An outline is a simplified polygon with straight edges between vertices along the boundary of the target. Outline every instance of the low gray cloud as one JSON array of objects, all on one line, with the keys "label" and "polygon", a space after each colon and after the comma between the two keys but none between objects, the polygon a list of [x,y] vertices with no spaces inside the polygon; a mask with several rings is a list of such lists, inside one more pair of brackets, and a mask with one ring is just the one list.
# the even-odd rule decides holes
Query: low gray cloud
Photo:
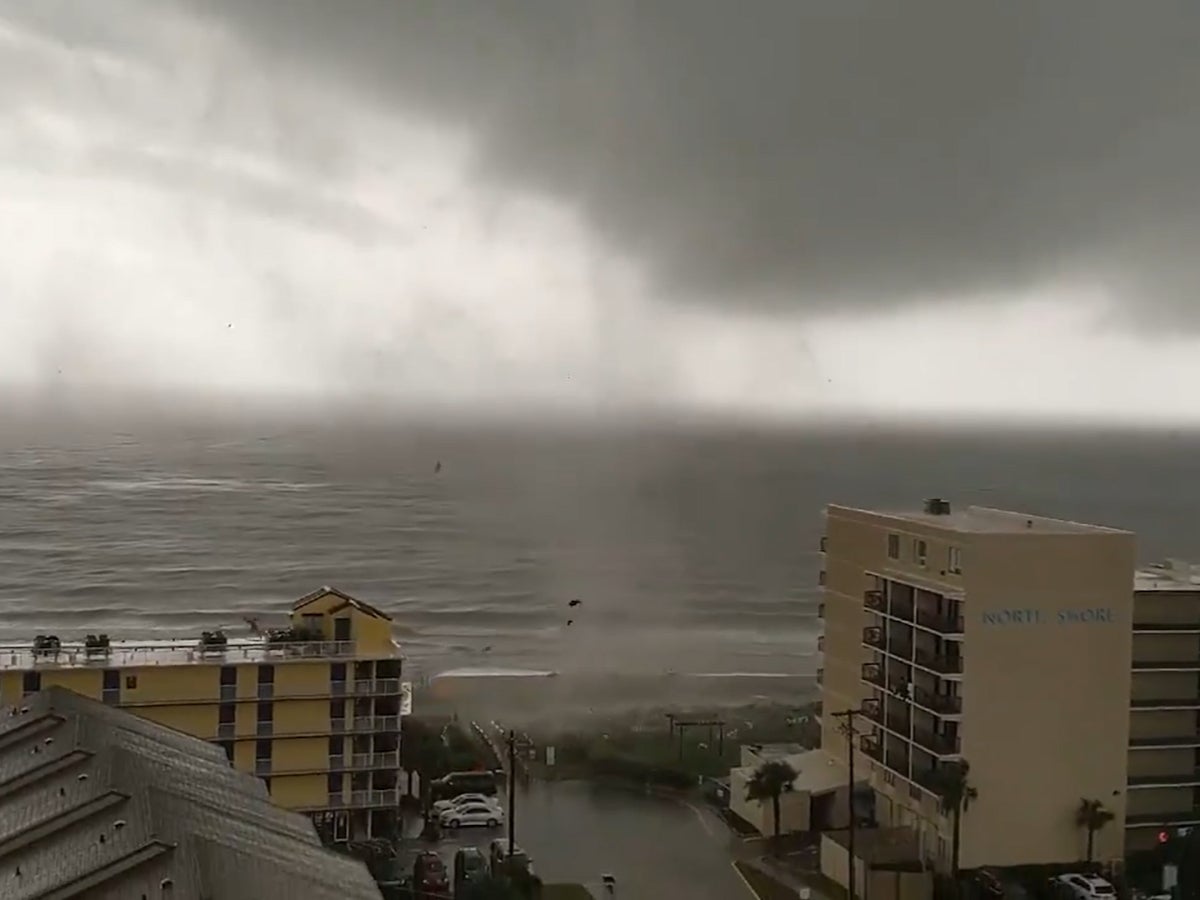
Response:
[{"label": "low gray cloud", "polygon": [[323,71],[366,96],[467,128],[479,142],[481,166],[497,179],[549,189],[578,204],[608,241],[648,263],[664,296],[712,302],[811,306],[894,303],[904,298],[1014,290],[1059,278],[1093,280],[1112,286],[1147,314],[1191,315],[1200,267],[1192,247],[1200,236],[1200,183],[1192,171],[1200,154],[1200,7],[1193,0],[964,3],[959,0],[755,0],[749,3],[612,0],[404,0],[189,0],[254,44],[262,59]]}]

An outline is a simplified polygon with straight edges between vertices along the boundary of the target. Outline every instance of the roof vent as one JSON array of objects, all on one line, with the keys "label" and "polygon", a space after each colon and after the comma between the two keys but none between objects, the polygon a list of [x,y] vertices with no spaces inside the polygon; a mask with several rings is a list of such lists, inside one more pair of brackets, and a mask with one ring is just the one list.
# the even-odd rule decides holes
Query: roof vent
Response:
[{"label": "roof vent", "polygon": [[933,515],[949,515],[951,511],[951,506],[949,502],[940,498],[930,498],[925,501],[924,508],[926,514]]}]

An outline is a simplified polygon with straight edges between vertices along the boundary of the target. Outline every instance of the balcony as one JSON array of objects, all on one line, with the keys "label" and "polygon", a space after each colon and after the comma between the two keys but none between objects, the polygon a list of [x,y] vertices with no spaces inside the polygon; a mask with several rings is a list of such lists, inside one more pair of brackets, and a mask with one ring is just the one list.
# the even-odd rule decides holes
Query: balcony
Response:
[{"label": "balcony", "polygon": [[234,739],[236,732],[236,723],[231,722],[227,723],[219,723],[217,730],[217,738],[223,740]]},{"label": "balcony", "polygon": [[882,702],[876,699],[867,699],[862,702],[861,711],[863,716],[872,721],[877,723],[882,724],[884,719]]},{"label": "balcony", "polygon": [[1200,671],[1200,659],[1193,659],[1189,660],[1164,661],[1154,660],[1134,660],[1132,664],[1133,671]]},{"label": "balcony", "polygon": [[1131,708],[1135,710],[1165,710],[1196,709],[1200,708],[1200,697],[1192,697],[1190,698],[1169,698],[1147,699],[1135,699],[1131,701]]},{"label": "balcony", "polygon": [[1132,626],[1133,633],[1200,633],[1200,622],[1182,623],[1153,623],[1135,622]]},{"label": "balcony", "polygon": [[272,761],[269,759],[256,759],[254,769],[255,775],[263,776],[266,775],[270,775],[272,770]]},{"label": "balcony", "polygon": [[273,683],[259,683],[257,686],[257,697],[260,699],[272,699],[274,696],[274,687]]},{"label": "balcony", "polygon": [[876,590],[869,590],[864,593],[864,604],[867,609],[877,612],[887,614],[887,601],[883,592]]},{"label": "balcony", "polygon": [[1177,748],[1200,747],[1200,734],[1195,734],[1188,736],[1152,737],[1130,738],[1129,747],[1136,749],[1153,748]]},{"label": "balcony", "polygon": [[374,717],[369,715],[364,716],[355,716],[353,719],[352,729],[356,732],[370,732],[374,730]]},{"label": "balcony", "polygon": [[912,689],[912,701],[917,705],[934,712],[944,715],[960,715],[962,711],[962,700],[960,696],[956,696],[934,693],[915,686]]},{"label": "balcony", "polygon": [[332,717],[330,720],[330,730],[334,733],[341,733],[347,731],[347,720],[343,717]]},{"label": "balcony", "polygon": [[928,768],[924,769],[914,769],[912,779],[917,784],[928,791],[936,795],[940,795],[941,786],[941,782],[936,768]]},{"label": "balcony", "polygon": [[908,737],[911,725],[911,719],[907,715],[893,712],[889,712],[886,719],[886,727],[895,734]]},{"label": "balcony", "polygon": [[954,675],[961,674],[963,670],[962,656],[950,656],[917,649],[915,657],[916,664],[928,670],[944,675]]},{"label": "balcony", "polygon": [[399,768],[400,764],[400,750],[394,750],[392,751],[383,751],[372,753],[370,767],[372,768]]},{"label": "balcony", "polygon": [[817,668],[815,678],[816,684],[822,685],[824,681],[824,669],[822,666],[821,668]]},{"label": "balcony", "polygon": [[907,621],[912,621],[914,614],[914,608],[912,600],[904,600],[894,597],[892,600],[890,608],[890,615],[894,618],[901,619]]},{"label": "balcony", "polygon": [[220,685],[219,699],[223,702],[227,702],[236,700],[237,685],[227,684]]},{"label": "balcony", "polygon": [[827,553],[827,544],[828,540],[827,536],[822,535],[819,540],[819,552],[823,553]]},{"label": "balcony", "polygon": [[331,681],[330,686],[330,695],[336,697],[345,696],[347,692],[347,685],[345,681]]},{"label": "balcony", "polygon": [[399,678],[377,678],[374,683],[374,687],[373,691],[375,695],[388,695],[399,694],[401,691],[401,682]]},{"label": "balcony", "polygon": [[915,620],[918,625],[928,630],[944,635],[951,635],[958,636],[964,633],[965,624],[962,616],[951,616],[929,611],[917,611]]},{"label": "balcony", "polygon": [[958,739],[952,739],[944,735],[922,730],[916,730],[913,734],[914,742],[937,756],[955,756],[961,754],[961,747]]},{"label": "balcony", "polygon": [[1190,772],[1171,775],[1159,775],[1129,776],[1128,781],[1129,788],[1162,788],[1192,786],[1200,785],[1200,767]]},{"label": "balcony", "polygon": [[862,641],[864,645],[883,651],[887,649],[886,635],[884,629],[876,626],[872,626],[863,629]]},{"label": "balcony", "polygon": [[886,689],[883,666],[877,663],[866,663],[862,665],[861,676],[863,681],[881,688]]},{"label": "balcony", "polygon": [[369,678],[365,679],[356,679],[354,682],[354,694],[360,696],[368,696],[374,693],[374,681]]},{"label": "balcony", "polygon": [[271,736],[273,733],[273,721],[258,721],[256,725],[256,732],[257,736]]},{"label": "balcony", "polygon": [[822,620],[825,619],[826,611],[826,606],[824,602],[820,602],[817,606],[817,618]]},{"label": "balcony", "polygon": [[818,636],[817,641],[816,648],[818,652],[824,652],[825,648],[824,645],[825,641],[825,637],[823,634]]},{"label": "balcony", "polygon": [[1200,823],[1200,810],[1192,810],[1166,813],[1151,813],[1126,815],[1126,827],[1147,826],[1171,826],[1194,825]]},{"label": "balcony", "polygon": [[349,805],[353,807],[386,807],[398,805],[401,791],[397,788],[377,790],[355,790],[350,792],[349,799]]},{"label": "balcony", "polygon": [[862,736],[860,739],[860,749],[867,756],[880,762],[883,762],[883,751],[881,742],[877,739],[869,736]]}]

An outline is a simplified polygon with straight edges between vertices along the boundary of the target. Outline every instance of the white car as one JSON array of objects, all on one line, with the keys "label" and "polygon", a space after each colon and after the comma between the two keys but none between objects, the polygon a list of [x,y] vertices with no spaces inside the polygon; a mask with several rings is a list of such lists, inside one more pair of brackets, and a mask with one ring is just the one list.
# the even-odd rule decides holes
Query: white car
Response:
[{"label": "white car", "polygon": [[1065,887],[1076,900],[1116,900],[1116,891],[1112,884],[1104,878],[1098,876],[1078,874],[1064,874],[1053,879]]},{"label": "white car", "polygon": [[456,829],[461,827],[477,825],[493,828],[504,823],[504,814],[502,809],[496,805],[481,803],[470,803],[441,813],[439,821],[443,828]]},{"label": "white car", "polygon": [[484,804],[498,807],[498,800],[494,797],[476,793],[466,793],[450,799],[438,801],[434,803],[432,808],[435,814],[439,816],[446,811],[470,804]]}]

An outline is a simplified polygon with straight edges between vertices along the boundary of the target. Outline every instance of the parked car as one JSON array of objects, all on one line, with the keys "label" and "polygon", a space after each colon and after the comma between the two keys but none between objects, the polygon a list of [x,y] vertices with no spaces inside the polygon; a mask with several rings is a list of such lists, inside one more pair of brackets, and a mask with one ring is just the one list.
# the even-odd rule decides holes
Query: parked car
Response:
[{"label": "parked car", "polygon": [[511,871],[515,867],[529,874],[533,874],[532,863],[527,853],[518,846],[514,846],[512,856],[508,856],[508,842],[506,838],[495,838],[491,843],[489,849],[489,861],[491,874],[495,877],[499,877]]},{"label": "parked car", "polygon": [[485,826],[493,829],[504,822],[504,812],[497,804],[479,803],[470,803],[459,807],[452,808],[441,813],[439,820],[440,827],[454,829],[467,826]]},{"label": "parked car", "polygon": [[446,896],[450,888],[448,874],[445,866],[439,855],[432,851],[421,851],[417,856],[414,862],[413,875],[413,887],[418,897]]},{"label": "parked car", "polygon": [[1060,893],[1072,900],[1116,900],[1116,890],[1110,882],[1100,876],[1071,873],[1057,876],[1051,880],[1057,882],[1066,890],[1060,889]]},{"label": "parked car", "polygon": [[456,895],[461,894],[464,885],[474,884],[482,881],[488,877],[488,860],[478,848],[468,847],[457,850],[454,860],[454,891]]},{"label": "parked car", "polygon": [[471,772],[455,772],[431,782],[431,792],[435,801],[450,799],[467,792],[477,793],[493,796],[498,793],[497,779],[495,773],[488,771],[473,771]]},{"label": "parked car", "polygon": [[481,803],[487,805],[498,806],[499,802],[496,797],[478,793],[465,793],[451,799],[438,801],[433,804],[433,812],[439,816],[445,811],[471,804],[477,804]]}]

